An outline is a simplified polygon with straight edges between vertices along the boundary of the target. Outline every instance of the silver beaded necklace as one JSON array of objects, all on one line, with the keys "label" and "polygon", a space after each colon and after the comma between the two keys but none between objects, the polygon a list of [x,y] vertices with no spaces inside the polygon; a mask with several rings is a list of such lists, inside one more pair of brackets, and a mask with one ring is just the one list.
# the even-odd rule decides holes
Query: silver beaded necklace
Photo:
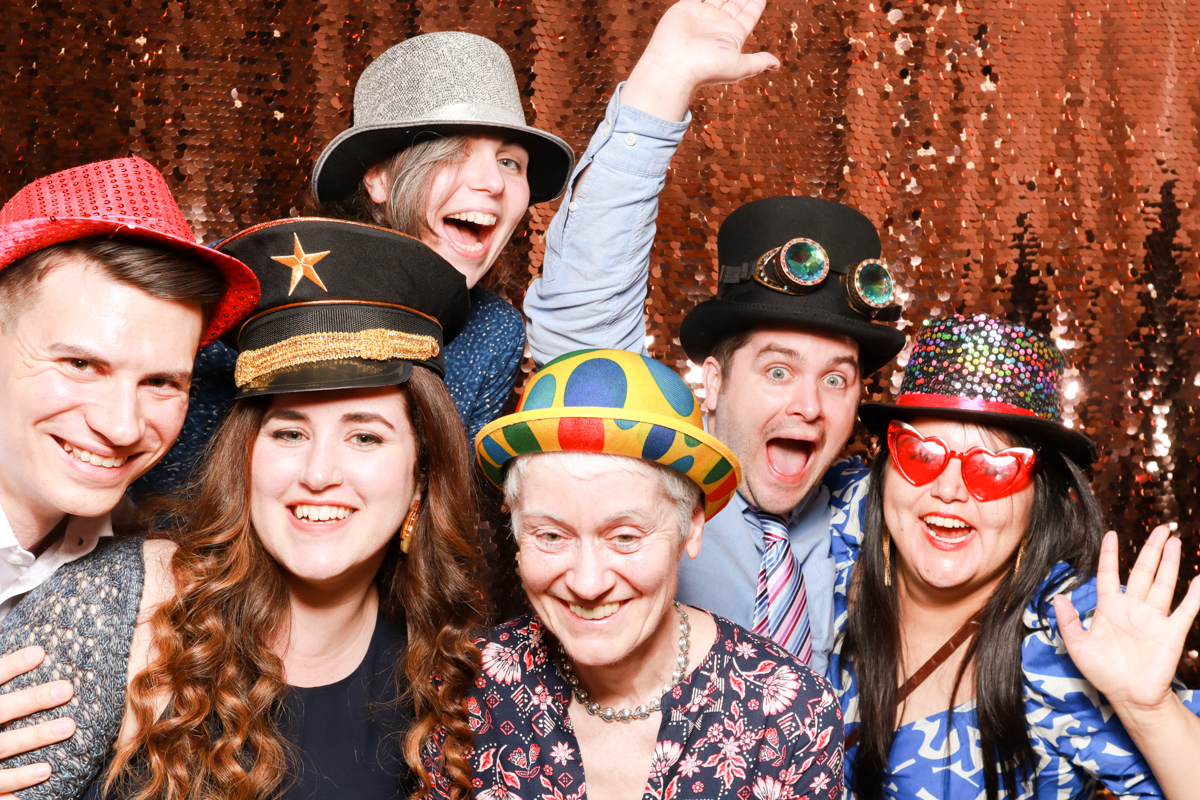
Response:
[{"label": "silver beaded necklace", "polygon": [[569,658],[560,641],[558,648],[561,658],[560,662],[563,676],[570,685],[575,697],[591,716],[596,716],[605,722],[627,722],[647,719],[651,713],[661,710],[661,697],[669,693],[680,684],[686,672],[690,647],[690,627],[687,614],[678,601],[674,601],[674,608],[680,618],[679,627],[681,635],[678,641],[680,653],[677,659],[677,668],[673,671],[671,683],[666,685],[659,696],[654,698],[647,704],[638,706],[634,709],[622,709],[618,711],[610,707],[601,708],[599,704],[590,700],[586,691],[580,687],[579,681],[571,668]]}]

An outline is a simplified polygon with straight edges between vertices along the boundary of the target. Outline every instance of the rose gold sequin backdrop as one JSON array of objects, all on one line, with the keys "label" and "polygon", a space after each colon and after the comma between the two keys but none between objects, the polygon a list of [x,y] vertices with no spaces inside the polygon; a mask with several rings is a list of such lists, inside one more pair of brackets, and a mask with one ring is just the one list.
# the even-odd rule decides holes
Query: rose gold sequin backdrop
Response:
[{"label": "rose gold sequin backdrop", "polygon": [[[1124,541],[1125,562],[1153,523],[1175,520],[1185,541],[1186,575],[1196,574],[1200,369],[1196,328],[1200,93],[1196,81],[1200,12],[1182,0],[907,3],[772,1],[749,48],[768,48],[783,58],[782,70],[727,89],[707,89],[693,104],[694,121],[663,192],[648,308],[655,357],[689,370],[674,336],[685,310],[714,291],[716,228],[732,208],[757,197],[786,193],[818,195],[856,205],[881,227],[886,256],[903,268],[906,330],[926,316],[988,310],[1051,332],[1077,367],[1067,378],[1067,418],[1097,439],[1104,453],[1094,483]],[[531,122],[557,133],[582,151],[618,78],[628,73],[666,5],[662,2],[370,2],[286,0],[247,3],[134,0],[68,3],[8,1],[0,43],[3,196],[42,174],[92,160],[137,153],[162,168],[200,238],[210,241],[248,225],[305,209],[310,170],[322,146],[349,123],[353,84],[364,66],[391,44],[418,33],[459,28],[495,39],[512,55]],[[551,206],[540,206],[511,246],[529,277],[539,269]],[[868,386],[879,397],[899,382],[891,372]]]}]

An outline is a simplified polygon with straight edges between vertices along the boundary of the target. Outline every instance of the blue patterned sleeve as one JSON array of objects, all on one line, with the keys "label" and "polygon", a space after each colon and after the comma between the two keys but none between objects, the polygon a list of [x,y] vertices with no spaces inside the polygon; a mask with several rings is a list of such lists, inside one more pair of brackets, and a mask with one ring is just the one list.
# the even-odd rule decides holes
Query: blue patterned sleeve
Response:
[{"label": "blue patterned sleeve", "polygon": [[446,345],[445,354],[446,369],[445,382],[471,442],[482,427],[499,416],[509,398],[518,376],[525,348],[526,336],[523,316],[511,304],[492,292],[476,288],[472,293],[472,306],[468,324],[458,336]]},{"label": "blue patterned sleeve", "polygon": [[[1161,797],[1162,793],[1153,775],[1111,706],[1082,675],[1070,659],[1060,634],[1052,604],[1043,625],[1032,607],[1026,610],[1025,623],[1028,630],[1022,650],[1027,714],[1033,732],[1035,749],[1040,745],[1048,751],[1056,751],[1079,772],[1085,773],[1116,795]],[[1089,626],[1097,604],[1094,579],[1067,593],[1085,625]],[[1177,690],[1186,706],[1196,714],[1200,709],[1193,693],[1177,683]]]}]

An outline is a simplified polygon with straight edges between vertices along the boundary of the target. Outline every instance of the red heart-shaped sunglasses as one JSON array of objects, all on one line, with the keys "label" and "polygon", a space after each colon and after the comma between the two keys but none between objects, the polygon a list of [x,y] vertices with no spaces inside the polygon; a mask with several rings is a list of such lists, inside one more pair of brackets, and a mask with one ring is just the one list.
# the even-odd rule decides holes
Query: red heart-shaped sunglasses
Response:
[{"label": "red heart-shaped sunglasses", "polygon": [[972,447],[965,452],[954,452],[944,440],[937,436],[924,437],[916,429],[901,421],[893,420],[888,427],[888,445],[893,463],[902,477],[913,486],[923,486],[935,480],[947,467],[952,458],[960,458],[962,479],[969,493],[978,500],[984,502],[1000,499],[1021,490],[1028,484],[1037,455],[1032,449],[1020,447],[1009,448],[996,452],[981,446]]}]

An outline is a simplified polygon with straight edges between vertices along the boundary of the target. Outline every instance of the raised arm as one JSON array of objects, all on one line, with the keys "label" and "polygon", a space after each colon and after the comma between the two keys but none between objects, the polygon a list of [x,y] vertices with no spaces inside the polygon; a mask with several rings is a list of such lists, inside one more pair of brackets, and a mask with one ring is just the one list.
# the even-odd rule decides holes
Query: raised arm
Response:
[{"label": "raised arm", "polygon": [[764,8],[765,0],[680,0],[664,14],[628,80],[616,89],[603,119],[577,166],[560,207],[549,228],[542,277],[532,282],[523,307],[529,319],[529,342],[535,362],[542,364],[577,349],[605,347],[645,352],[644,308],[651,247],[654,239],[659,197],[671,159],[689,123],[687,107],[695,91],[703,86],[736,82],[779,66],[778,58],[767,53],[741,53]]},{"label": "raised arm", "polygon": [[1198,797],[1195,768],[1200,762],[1200,720],[1192,710],[1200,707],[1187,692],[1181,692],[1173,680],[1188,631],[1200,607],[1200,579],[1194,579],[1178,610],[1170,611],[1180,563],[1181,542],[1162,525],[1153,531],[1131,572],[1128,585],[1123,593],[1119,581],[1116,533],[1109,532],[1103,541],[1097,577],[1097,605],[1089,627],[1086,631],[1072,602],[1060,594],[1054,601],[1062,639],[1073,662],[1086,679],[1107,698],[1152,771],[1166,797],[1176,800]]}]

